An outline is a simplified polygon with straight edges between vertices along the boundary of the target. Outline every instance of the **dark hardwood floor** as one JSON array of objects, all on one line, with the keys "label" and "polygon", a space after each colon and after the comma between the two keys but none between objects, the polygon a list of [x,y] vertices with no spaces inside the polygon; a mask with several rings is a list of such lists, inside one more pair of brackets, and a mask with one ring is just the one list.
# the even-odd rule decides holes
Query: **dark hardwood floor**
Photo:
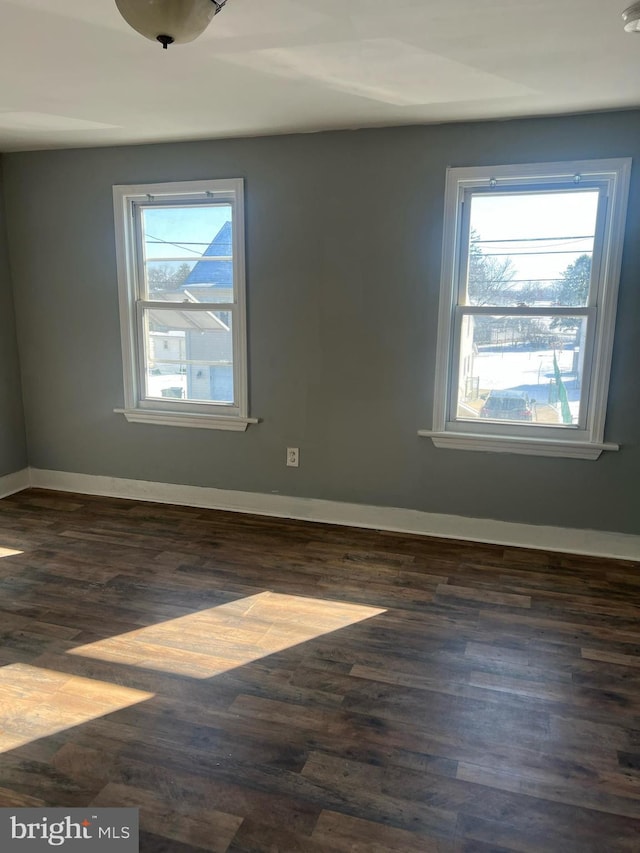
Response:
[{"label": "dark hardwood floor", "polygon": [[605,852],[640,850],[640,575],[638,564],[316,525],[202,510],[31,490],[0,501],[0,806],[136,806],[140,809],[141,851],[177,853],[192,851],[331,851],[431,853],[520,851]]}]

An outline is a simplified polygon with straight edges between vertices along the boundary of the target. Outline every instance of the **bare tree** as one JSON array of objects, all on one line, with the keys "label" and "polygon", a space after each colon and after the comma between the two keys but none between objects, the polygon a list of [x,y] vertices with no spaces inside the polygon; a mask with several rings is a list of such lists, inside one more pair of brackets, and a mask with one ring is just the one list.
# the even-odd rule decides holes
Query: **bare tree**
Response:
[{"label": "bare tree", "polygon": [[470,237],[469,254],[468,289],[468,297],[470,304],[480,306],[494,305],[503,306],[513,302],[513,291],[517,288],[517,284],[513,282],[516,270],[512,260],[509,256],[501,258],[484,254],[480,246],[478,233],[472,228]]},{"label": "bare tree", "polygon": [[186,280],[191,270],[191,266],[187,263],[182,263],[177,267],[169,263],[163,264],[154,264],[147,269],[147,277],[149,289],[151,293],[157,293],[176,290],[180,288]]}]

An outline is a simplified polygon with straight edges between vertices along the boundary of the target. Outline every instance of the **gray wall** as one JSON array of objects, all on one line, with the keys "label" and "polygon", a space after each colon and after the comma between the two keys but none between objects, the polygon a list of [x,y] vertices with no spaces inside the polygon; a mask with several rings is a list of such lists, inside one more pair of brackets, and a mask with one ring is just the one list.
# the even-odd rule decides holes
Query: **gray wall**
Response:
[{"label": "gray wall", "polygon": [[0,476],[23,469],[27,463],[25,433],[17,346],[16,339],[13,300],[7,250],[4,208],[2,201],[2,184],[0,179]]},{"label": "gray wall", "polygon": [[[431,425],[445,170],[446,166],[629,156],[640,162],[640,112],[627,112],[565,118],[435,126],[104,149],[10,154],[5,157],[6,197],[31,465],[39,468],[374,504],[505,520],[640,533],[638,502],[640,399],[638,392],[640,292],[637,273],[640,268],[640,177],[636,167],[633,174],[606,438],[622,445],[621,453],[606,453],[596,462],[439,450],[415,432]],[[113,184],[243,176],[246,180],[251,414],[263,420],[244,434],[130,424],[112,410],[123,403],[111,188]],[[285,468],[285,447],[301,447],[301,468]]]}]

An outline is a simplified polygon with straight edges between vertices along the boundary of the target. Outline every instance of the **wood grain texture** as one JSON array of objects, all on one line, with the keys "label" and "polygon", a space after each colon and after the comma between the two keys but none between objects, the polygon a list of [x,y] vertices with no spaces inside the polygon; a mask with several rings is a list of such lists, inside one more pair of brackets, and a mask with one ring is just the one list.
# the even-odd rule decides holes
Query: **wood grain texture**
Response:
[{"label": "wood grain texture", "polygon": [[134,806],[140,808],[141,850],[150,853],[386,853],[611,853],[640,850],[640,569],[639,564],[351,529],[187,508],[29,490],[0,501],[0,806]]}]

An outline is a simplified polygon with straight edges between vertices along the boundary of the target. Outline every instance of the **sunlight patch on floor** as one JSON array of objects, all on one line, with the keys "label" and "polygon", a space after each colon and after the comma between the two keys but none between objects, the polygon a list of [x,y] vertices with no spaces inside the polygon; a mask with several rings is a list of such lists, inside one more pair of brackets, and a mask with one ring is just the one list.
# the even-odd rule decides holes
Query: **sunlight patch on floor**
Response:
[{"label": "sunlight patch on floor", "polygon": [[5,752],[39,739],[153,698],[155,694],[141,691],[106,682],[75,676],[17,662],[0,668],[0,752]]},{"label": "sunlight patch on floor", "polygon": [[199,678],[208,678],[340,629],[384,613],[382,609],[360,605],[277,593],[266,591],[236,601],[72,649],[68,653],[102,660]]},{"label": "sunlight patch on floor", "polygon": [[4,547],[0,546],[0,559],[4,557],[15,556],[23,554],[23,551]]}]

